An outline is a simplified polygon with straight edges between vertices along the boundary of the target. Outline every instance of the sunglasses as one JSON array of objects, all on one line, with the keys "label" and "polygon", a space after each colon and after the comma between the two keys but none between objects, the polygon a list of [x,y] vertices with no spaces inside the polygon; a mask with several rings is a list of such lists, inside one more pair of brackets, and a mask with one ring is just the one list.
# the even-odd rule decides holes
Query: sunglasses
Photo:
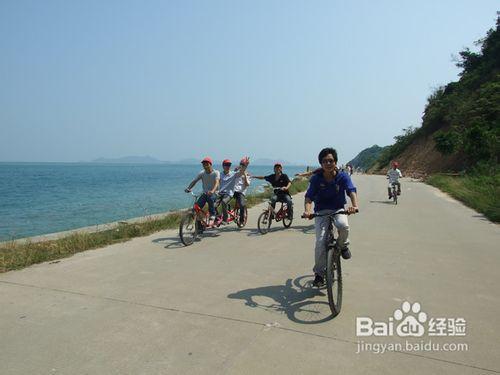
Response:
[{"label": "sunglasses", "polygon": [[329,159],[326,158],[324,159],[322,159],[322,164],[334,164],[335,162],[335,161],[332,157],[332,159],[327,158]]},{"label": "sunglasses", "polygon": [[225,167],[229,167],[232,165],[230,164],[226,163],[222,165]]}]

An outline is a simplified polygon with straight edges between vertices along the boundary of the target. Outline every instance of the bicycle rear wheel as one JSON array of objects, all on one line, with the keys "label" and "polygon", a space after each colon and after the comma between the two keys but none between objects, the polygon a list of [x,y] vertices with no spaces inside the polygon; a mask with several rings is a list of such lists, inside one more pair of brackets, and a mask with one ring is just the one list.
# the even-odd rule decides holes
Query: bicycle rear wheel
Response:
[{"label": "bicycle rear wheel", "polygon": [[244,219],[242,222],[240,219],[240,208],[238,208],[236,209],[234,214],[235,216],[235,220],[238,227],[239,228],[241,228],[245,226],[247,222],[248,214],[248,212],[247,207],[244,207]]},{"label": "bicycle rear wheel", "polygon": [[191,245],[196,239],[198,235],[198,228],[199,222],[198,224],[196,220],[196,216],[192,211],[184,216],[181,220],[179,229],[179,233],[181,241],[185,246]]},{"label": "bicycle rear wheel", "polygon": [[342,276],[341,269],[340,252],[335,249],[328,249],[327,254],[327,267],[326,282],[329,305],[333,316],[335,317],[340,313],[342,300]]},{"label": "bicycle rear wheel", "polygon": [[293,216],[292,218],[288,218],[287,216],[282,219],[283,226],[286,228],[289,228],[291,225],[293,220]]},{"label": "bicycle rear wheel", "polygon": [[260,214],[259,218],[258,219],[258,229],[261,234],[266,234],[269,230],[271,223],[272,219],[270,217],[270,211],[268,210]]}]

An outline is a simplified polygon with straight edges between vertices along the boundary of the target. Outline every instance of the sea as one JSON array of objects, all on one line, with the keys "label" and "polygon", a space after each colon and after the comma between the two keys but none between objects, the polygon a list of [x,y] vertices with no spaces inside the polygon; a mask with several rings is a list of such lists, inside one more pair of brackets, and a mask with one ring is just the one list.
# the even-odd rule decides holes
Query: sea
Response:
[{"label": "sea", "polygon": [[[57,163],[0,163],[0,241],[5,241],[47,234],[172,211],[189,207],[193,202],[193,197],[183,191],[202,168],[198,165],[148,164]],[[248,170],[251,175],[265,175],[273,173],[272,166],[250,166]],[[284,166],[284,171],[291,179],[294,174],[306,170],[305,166]],[[249,192],[261,191],[266,182],[261,180],[253,179],[249,188]],[[201,192],[201,180],[192,191]]]}]

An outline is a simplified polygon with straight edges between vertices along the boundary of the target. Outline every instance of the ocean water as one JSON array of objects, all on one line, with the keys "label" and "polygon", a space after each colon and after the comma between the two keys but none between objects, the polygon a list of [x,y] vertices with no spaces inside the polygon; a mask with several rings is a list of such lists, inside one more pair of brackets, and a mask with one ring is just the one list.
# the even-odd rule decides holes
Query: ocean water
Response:
[{"label": "ocean water", "polygon": [[[90,164],[80,163],[0,163],[0,241],[51,233],[122,220],[189,207],[193,201],[191,195],[184,193],[184,189],[202,168],[197,165],[173,165],[169,164],[151,165]],[[249,172],[254,175],[264,175],[272,173],[272,166],[249,166]],[[296,173],[304,171],[306,167],[285,167],[283,171],[291,177]],[[261,189],[265,182],[253,179],[249,191]],[[196,193],[201,190],[201,180],[194,189]]]}]

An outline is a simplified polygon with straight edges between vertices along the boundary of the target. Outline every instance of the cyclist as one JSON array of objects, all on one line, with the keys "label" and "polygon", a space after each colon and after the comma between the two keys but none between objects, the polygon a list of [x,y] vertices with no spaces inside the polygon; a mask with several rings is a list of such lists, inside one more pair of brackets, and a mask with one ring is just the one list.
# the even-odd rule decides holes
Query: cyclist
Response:
[{"label": "cyclist", "polygon": [[263,179],[270,183],[274,187],[273,194],[270,199],[271,206],[275,209],[276,202],[286,202],[288,209],[288,216],[290,219],[293,218],[293,210],[292,199],[289,192],[289,189],[291,185],[291,182],[288,176],[282,172],[283,167],[281,163],[277,162],[274,165],[274,172],[276,173],[266,176],[252,176],[258,179]]},{"label": "cyclist", "polygon": [[202,161],[203,170],[201,171],[185,190],[185,192],[189,193],[196,183],[201,179],[202,181],[203,193],[198,199],[197,204],[202,208],[208,203],[210,217],[210,221],[213,222],[215,218],[216,213],[214,204],[215,202],[215,193],[219,185],[220,179],[220,173],[218,170],[214,170],[212,164],[212,159],[209,157],[205,157]]},{"label": "cyclist", "polygon": [[234,197],[239,207],[240,211],[240,223],[243,223],[245,219],[245,214],[244,209],[246,204],[245,197],[246,191],[250,183],[250,177],[247,171],[247,168],[249,164],[249,157],[244,157],[240,162],[239,171],[236,175],[234,186]]},{"label": "cyclist", "polygon": [[[346,204],[346,193],[351,201],[351,206],[347,208],[347,212],[352,213],[356,213],[358,203],[356,189],[348,173],[339,170],[336,163],[338,159],[336,150],[332,148],[325,148],[318,154],[318,159],[322,167],[322,172],[316,173],[311,177],[308,189],[305,195],[304,213],[303,217],[310,218],[312,213],[312,202],[314,202],[314,211],[319,214],[324,214],[333,213],[340,210],[343,210]],[[329,220],[327,217],[315,217],[316,240],[315,245],[315,264],[313,270],[315,274],[313,285],[319,288],[324,282],[325,271],[326,265],[326,251],[327,232]],[[341,254],[344,259],[349,259],[351,256],[348,246],[349,242],[348,238],[349,230],[348,220],[346,215],[335,215],[333,222],[338,231],[338,237],[337,242],[341,250]]]},{"label": "cyclist", "polygon": [[225,225],[227,224],[228,216],[228,204],[233,196],[234,190],[234,184],[236,176],[236,173],[230,170],[232,164],[229,159],[225,159],[222,163],[223,171],[220,176],[220,185],[218,195],[216,202],[222,205],[222,211],[223,215],[222,220],[222,224]]},{"label": "cyclist", "polygon": [[397,195],[401,195],[401,185],[398,179],[402,178],[402,174],[400,170],[398,169],[399,165],[399,163],[397,162],[393,162],[392,167],[387,173],[387,178],[389,179],[388,192],[389,199],[392,199],[392,184],[396,184],[397,186]]}]

